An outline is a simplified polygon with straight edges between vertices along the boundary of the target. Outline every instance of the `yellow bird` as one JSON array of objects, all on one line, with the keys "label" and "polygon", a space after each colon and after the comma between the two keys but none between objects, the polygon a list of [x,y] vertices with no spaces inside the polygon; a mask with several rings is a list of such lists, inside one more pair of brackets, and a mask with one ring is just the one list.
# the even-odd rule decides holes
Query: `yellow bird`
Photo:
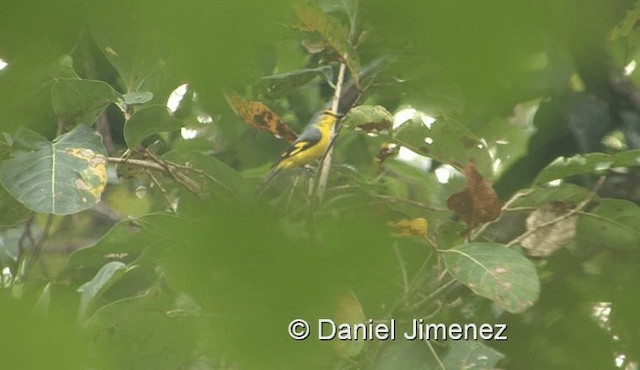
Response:
[{"label": "yellow bird", "polygon": [[327,150],[331,142],[333,131],[335,125],[343,115],[337,113],[331,110],[325,110],[316,113],[312,119],[295,141],[284,151],[279,159],[265,179],[259,189],[264,189],[278,173],[282,170],[303,166],[323,156]]}]

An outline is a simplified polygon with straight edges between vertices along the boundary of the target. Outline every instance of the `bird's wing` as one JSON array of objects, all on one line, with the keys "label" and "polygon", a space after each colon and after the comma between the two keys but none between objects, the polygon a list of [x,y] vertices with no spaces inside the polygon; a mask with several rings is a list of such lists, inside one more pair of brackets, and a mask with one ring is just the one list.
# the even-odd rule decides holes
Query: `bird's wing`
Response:
[{"label": "bird's wing", "polygon": [[293,144],[286,149],[281,156],[280,160],[292,157],[305,150],[313,146],[318,143],[322,139],[322,135],[319,129],[314,126],[308,126],[302,133]]}]

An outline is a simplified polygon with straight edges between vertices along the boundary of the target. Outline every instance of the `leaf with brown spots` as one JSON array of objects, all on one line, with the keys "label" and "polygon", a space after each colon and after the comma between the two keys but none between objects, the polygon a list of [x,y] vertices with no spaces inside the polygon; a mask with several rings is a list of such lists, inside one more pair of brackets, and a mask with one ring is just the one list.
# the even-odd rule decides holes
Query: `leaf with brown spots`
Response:
[{"label": "leaf with brown spots", "polygon": [[450,196],[447,201],[448,208],[455,212],[468,226],[470,230],[479,224],[495,220],[500,215],[501,209],[501,205],[497,195],[491,186],[479,173],[471,160],[465,166],[464,173],[467,183],[465,190]]},{"label": "leaf with brown spots", "polygon": [[352,108],[343,120],[343,125],[347,127],[356,127],[364,131],[369,132],[373,131],[377,132],[392,129],[393,115],[383,107],[378,105],[376,106],[364,105]]},{"label": "leaf with brown spots", "polygon": [[[0,181],[10,195],[29,209],[36,212],[63,215],[73,214],[92,207],[99,201],[107,183],[107,154],[101,137],[86,125],[81,124],[71,131],[60,136],[50,142],[43,138],[37,140],[35,146],[29,151],[17,151],[13,158],[3,161],[0,167]],[[37,134],[33,133],[30,137],[37,138]]]},{"label": "leaf with brown spots", "polygon": [[270,132],[275,136],[291,143],[297,138],[297,134],[286,125],[279,116],[265,105],[259,102],[246,100],[238,95],[232,94],[225,94],[225,98],[230,106],[238,116],[244,120],[247,124],[256,129]]},{"label": "leaf with brown spots", "polygon": [[540,282],[534,265],[520,253],[501,244],[493,243],[467,243],[448,250],[441,250],[446,268],[452,277],[468,287],[475,293],[491,300],[504,309],[512,313],[521,313],[534,304],[540,294]]}]

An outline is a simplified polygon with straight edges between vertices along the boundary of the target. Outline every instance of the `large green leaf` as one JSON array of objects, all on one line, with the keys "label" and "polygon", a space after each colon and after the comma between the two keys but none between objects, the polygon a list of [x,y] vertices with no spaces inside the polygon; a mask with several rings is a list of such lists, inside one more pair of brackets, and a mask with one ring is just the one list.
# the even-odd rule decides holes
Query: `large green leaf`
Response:
[{"label": "large green leaf", "polygon": [[181,219],[167,214],[151,214],[135,220],[124,220],[117,224],[93,246],[75,251],[69,257],[68,265],[73,269],[82,269],[97,270],[108,260],[115,260],[130,263],[140,256],[145,249],[152,248],[162,248],[163,246],[174,245],[171,241],[171,233]]},{"label": "large green leaf", "polygon": [[119,100],[121,95],[108,84],[102,81],[71,79],[58,79],[52,87],[51,93],[53,108],[56,113],[65,123],[72,124],[83,124],[92,125],[101,112],[110,104]]},{"label": "large green leaf", "polygon": [[198,321],[199,309],[188,296],[183,295],[175,296],[154,286],[143,295],[116,301],[98,309],[88,321],[85,333],[95,355],[98,364],[107,365],[107,368],[128,369],[171,369],[188,368],[187,361],[193,353],[198,333]]},{"label": "large green leaf", "polygon": [[38,149],[49,144],[49,140],[43,136],[35,132],[24,127],[20,127],[16,132],[12,139],[11,151],[14,153],[18,151],[33,151]]},{"label": "large green leaf", "polygon": [[165,106],[151,106],[139,110],[134,113],[126,123],[124,129],[124,136],[128,146],[133,148],[140,144],[147,137],[155,133],[176,130],[180,129],[182,126],[181,122],[173,118]]},{"label": "large green leaf", "polygon": [[124,275],[127,270],[126,264],[118,261],[113,261],[105,264],[98,272],[93,279],[79,287],[77,291],[81,293],[79,313],[79,318],[84,319],[90,312],[107,289],[110,287]]},{"label": "large green leaf", "polygon": [[495,369],[498,361],[505,357],[504,355],[480,342],[464,341],[451,341],[449,351],[442,361],[446,369],[461,369],[470,370],[475,369],[479,370],[484,369]]},{"label": "large green leaf", "polygon": [[603,199],[599,201],[598,206],[588,213],[584,213],[580,215],[576,228],[576,240],[579,246],[588,247],[606,247],[616,249],[637,249],[640,245],[640,207],[636,204],[628,201],[615,199]]},{"label": "large green leaf", "polygon": [[554,187],[543,188],[539,187],[523,190],[529,192],[525,195],[520,196],[512,202],[509,208],[526,207],[539,207],[547,203],[554,202],[560,202],[572,204],[577,204],[588,198],[591,192],[586,188],[570,183],[567,183]]},{"label": "large green leaf", "polygon": [[479,139],[473,135],[470,131],[457,121],[448,119],[440,119],[432,123],[429,127],[419,120],[410,120],[402,124],[390,139],[397,143],[417,153],[451,165],[461,171],[469,160],[473,161],[477,170],[486,178],[490,179],[493,177],[492,162],[488,147]]},{"label": "large green leaf", "polygon": [[10,194],[22,204],[33,211],[61,215],[72,214],[91,207],[99,201],[107,182],[106,163],[107,154],[100,136],[85,125],[79,125],[73,130],[57,138],[51,143],[43,145],[36,150],[28,152],[17,153],[14,158],[4,161],[0,166],[0,181]]},{"label": "large green leaf", "polygon": [[302,87],[313,80],[317,77],[322,77],[328,81],[333,81],[333,70],[329,65],[311,69],[302,69],[291,72],[268,76],[263,77],[256,87],[256,89],[269,99],[273,99],[285,96],[294,91]]},{"label": "large green leaf", "polygon": [[448,250],[441,250],[447,270],[454,278],[467,286],[477,294],[490,299],[506,310],[512,313],[519,313],[525,311],[528,307],[532,306],[539,296],[540,284],[535,268],[531,262],[518,252],[503,245],[495,243],[467,243]]},{"label": "large green leaf", "polygon": [[614,154],[594,153],[590,153],[582,155],[576,155],[569,158],[559,157],[543,169],[537,176],[535,180],[536,184],[546,183],[546,182],[567,177],[591,173],[595,173],[617,167],[628,167],[640,165],[640,150],[633,150]]}]

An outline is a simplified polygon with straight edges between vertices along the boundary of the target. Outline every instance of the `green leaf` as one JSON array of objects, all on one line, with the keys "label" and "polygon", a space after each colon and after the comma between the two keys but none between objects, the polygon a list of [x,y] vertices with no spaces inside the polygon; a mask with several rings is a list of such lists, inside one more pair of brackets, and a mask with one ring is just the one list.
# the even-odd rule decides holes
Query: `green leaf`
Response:
[{"label": "green leaf", "polygon": [[153,93],[146,91],[141,91],[139,92],[133,92],[127,93],[122,95],[123,100],[126,105],[139,105],[147,103],[153,99]]},{"label": "green leaf", "polygon": [[311,4],[297,3],[294,6],[294,11],[303,23],[306,30],[312,32],[318,32],[325,42],[326,42],[343,57],[346,56],[346,62],[347,66],[353,75],[358,76],[360,71],[361,66],[358,54],[348,41],[349,30],[337,19],[328,15],[319,8]]},{"label": "green leaf", "polygon": [[44,288],[35,305],[32,312],[42,315],[45,315],[49,313],[49,311],[51,300],[51,287],[52,283],[48,282]]},{"label": "green leaf", "polygon": [[352,108],[343,120],[343,124],[347,127],[356,127],[366,131],[379,131],[391,129],[393,122],[393,115],[381,106],[371,106],[363,105]]},{"label": "green leaf", "polygon": [[0,264],[3,266],[12,265],[18,260],[18,256],[20,252],[19,242],[23,236],[24,230],[21,226],[20,228],[12,228],[0,231]]},{"label": "green leaf", "polygon": [[535,268],[532,263],[518,252],[503,245],[495,243],[467,243],[448,250],[441,250],[447,270],[454,278],[467,286],[477,294],[492,300],[501,307],[512,313],[519,313],[525,311],[528,307],[532,306],[539,296],[540,284]]},{"label": "green leaf", "polygon": [[425,343],[420,341],[395,340],[382,347],[382,352],[379,358],[372,367],[373,370],[395,370],[399,369],[414,370],[424,370],[437,369],[437,363]]},{"label": "green leaf", "polygon": [[636,204],[628,201],[615,199],[603,199],[599,201],[598,206],[588,213],[580,214],[576,228],[576,243],[581,247],[602,247],[626,250],[637,249],[640,245],[640,207]]},{"label": "green leaf", "polygon": [[57,61],[53,64],[50,70],[50,75],[54,78],[80,79],[73,66],[73,58],[66,54],[59,57]]},{"label": "green leaf", "polygon": [[193,178],[199,178],[201,183],[209,184],[206,190],[222,198],[227,198],[231,195],[242,195],[248,199],[255,196],[255,191],[238,171],[230,167],[216,158],[199,152],[186,152],[172,151],[162,156],[163,159],[184,165],[188,165],[206,175],[202,175],[192,171],[185,171]]},{"label": "green leaf", "polygon": [[198,319],[199,309],[191,300],[182,295],[175,298],[158,288],[151,288],[144,295],[116,301],[98,309],[88,322],[85,333],[99,364],[110,364],[110,368],[127,369],[171,369],[188,368],[186,362],[193,353],[199,329]]},{"label": "green leaf", "polygon": [[92,246],[74,251],[69,257],[68,266],[73,269],[87,269],[95,271],[104,264],[104,260],[115,259],[128,263],[133,262],[148,248],[161,248],[176,244],[171,242],[172,232],[181,219],[167,214],[150,214],[135,220],[125,220],[118,223],[111,228],[108,233]]},{"label": "green leaf", "polygon": [[640,18],[640,2],[636,1],[635,5],[627,11],[624,17],[613,29],[610,34],[610,40],[614,40],[619,38],[628,37],[636,28],[637,23]]},{"label": "green leaf", "polygon": [[467,370],[478,369],[492,369],[496,368],[496,363],[505,357],[503,354],[480,342],[464,341],[451,341],[449,351],[442,361],[446,369],[463,369]]},{"label": "green leaf", "polygon": [[124,263],[116,261],[112,261],[105,264],[98,272],[91,281],[88,282],[79,287],[77,291],[81,293],[79,313],[79,319],[84,320],[93,309],[104,293],[107,290],[117,281],[123,276],[128,269]]},{"label": "green leaf", "polygon": [[421,120],[411,120],[404,123],[398,128],[391,139],[398,144],[404,146],[418,154],[427,156],[461,170],[469,160],[473,160],[476,168],[485,178],[489,179],[493,178],[492,161],[488,147],[461,124],[454,120],[446,119],[438,119],[428,127]]},{"label": "green leaf", "polygon": [[322,67],[310,69],[302,69],[287,73],[279,74],[263,77],[256,87],[264,96],[270,99],[273,99],[285,96],[310,82],[318,76],[322,77],[327,81],[333,81],[333,69],[329,66],[322,66]]},{"label": "green leaf", "polygon": [[52,142],[28,153],[18,153],[14,158],[4,161],[0,166],[0,181],[10,194],[27,208],[35,212],[50,213],[60,215],[72,214],[91,207],[99,201],[107,182],[106,163],[106,152],[100,136],[85,125],[79,125],[73,130],[57,138]]},{"label": "green leaf", "polygon": [[24,127],[20,127],[17,131],[15,135],[13,136],[12,151],[16,152],[19,151],[33,151],[41,148],[45,146],[49,145],[49,140],[39,134]]},{"label": "green leaf", "polygon": [[558,158],[544,168],[536,177],[535,182],[537,184],[545,183],[554,180],[583,174],[596,173],[618,167],[631,167],[640,165],[640,150],[632,150],[614,154],[594,153],[590,153],[582,155],[576,155],[569,158],[561,157]]},{"label": "green leaf", "polygon": [[[29,216],[30,211],[14,198],[2,187],[0,187],[0,208],[3,212],[0,212],[0,228],[19,224]],[[0,251],[2,248],[2,240],[0,240]],[[0,262],[2,259],[0,256]]]},{"label": "green leaf", "polygon": [[512,202],[510,208],[527,207],[531,207],[536,208],[548,203],[557,201],[572,204],[578,204],[586,199],[590,196],[591,191],[583,187],[569,183],[565,183],[558,186],[543,188],[538,187],[531,189],[526,189],[523,191],[532,191],[526,195],[520,196],[519,198]]},{"label": "green leaf", "polygon": [[124,136],[129,148],[134,148],[149,136],[156,133],[177,130],[182,127],[182,123],[171,116],[171,114],[165,106],[156,106],[146,107],[136,111],[126,123],[124,129]]},{"label": "green leaf", "polygon": [[115,102],[120,98],[120,94],[116,91],[108,84],[102,81],[71,79],[58,79],[52,87],[51,93],[53,108],[57,115],[66,123],[75,125],[80,124],[92,125],[101,112],[110,104]]}]

